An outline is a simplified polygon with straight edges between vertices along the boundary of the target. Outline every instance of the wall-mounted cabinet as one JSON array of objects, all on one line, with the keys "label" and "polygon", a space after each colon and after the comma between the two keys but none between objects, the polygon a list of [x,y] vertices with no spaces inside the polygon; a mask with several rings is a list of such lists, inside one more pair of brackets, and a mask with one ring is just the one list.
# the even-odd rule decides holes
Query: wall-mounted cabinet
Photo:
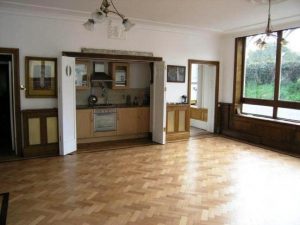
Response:
[{"label": "wall-mounted cabinet", "polygon": [[129,84],[130,68],[128,63],[111,63],[111,72],[113,80],[112,89],[127,89],[129,88]]},{"label": "wall-mounted cabinet", "polygon": [[90,88],[90,73],[91,62],[88,60],[76,60],[76,64],[75,68],[76,72],[75,83],[77,91],[78,90],[86,90]]}]

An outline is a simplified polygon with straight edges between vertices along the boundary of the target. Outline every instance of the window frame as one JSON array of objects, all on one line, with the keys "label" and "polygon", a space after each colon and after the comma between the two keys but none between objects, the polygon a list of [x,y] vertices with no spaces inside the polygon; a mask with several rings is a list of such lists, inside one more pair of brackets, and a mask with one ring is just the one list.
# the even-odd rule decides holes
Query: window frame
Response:
[{"label": "window frame", "polygon": [[[239,111],[245,115],[252,115],[258,118],[269,118],[280,121],[288,121],[298,123],[300,123],[300,119],[298,120],[294,120],[279,118],[277,117],[278,109],[279,108],[296,109],[300,110],[300,102],[284,101],[279,99],[280,84],[281,68],[281,62],[282,58],[281,54],[282,48],[281,38],[282,40],[283,31],[293,29],[300,29],[300,27],[295,28],[291,28],[282,30],[273,31],[277,33],[277,44],[275,62],[275,69],[274,92],[274,100],[260,99],[250,98],[244,97],[244,90],[245,68],[246,40],[247,37],[257,35],[257,34],[240,37],[235,39],[235,53],[234,76],[234,81],[233,100],[234,106],[233,108],[235,112]],[[241,104],[248,104],[265,106],[269,106],[273,107],[273,113],[272,117],[254,114],[244,113],[242,111]]]}]

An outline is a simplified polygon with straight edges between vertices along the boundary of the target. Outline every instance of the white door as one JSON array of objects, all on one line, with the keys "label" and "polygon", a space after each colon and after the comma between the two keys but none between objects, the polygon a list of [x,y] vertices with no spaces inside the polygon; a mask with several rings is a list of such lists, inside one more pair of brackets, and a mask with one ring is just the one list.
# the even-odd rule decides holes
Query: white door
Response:
[{"label": "white door", "polygon": [[153,141],[161,144],[165,144],[166,140],[166,82],[165,63],[163,62],[156,62],[154,63],[153,88],[153,100],[152,107],[153,105],[152,124],[152,139]]},{"label": "white door", "polygon": [[65,155],[73,152],[77,150],[76,129],[76,100],[75,77],[75,58],[62,56],[59,60],[58,69],[59,73],[58,80],[58,102],[59,124],[59,141],[60,155]]}]

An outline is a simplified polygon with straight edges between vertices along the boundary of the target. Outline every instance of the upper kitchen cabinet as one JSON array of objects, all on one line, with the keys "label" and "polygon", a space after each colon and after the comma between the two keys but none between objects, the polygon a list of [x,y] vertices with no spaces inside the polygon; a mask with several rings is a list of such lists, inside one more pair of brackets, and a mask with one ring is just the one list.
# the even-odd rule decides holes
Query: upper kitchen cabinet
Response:
[{"label": "upper kitchen cabinet", "polygon": [[129,80],[130,68],[128,63],[111,63],[111,73],[113,78],[113,82],[112,89],[128,89],[129,87]]},{"label": "upper kitchen cabinet", "polygon": [[76,60],[76,69],[75,67],[76,73],[75,81],[76,89],[79,90],[85,90],[90,88],[90,66],[91,62],[88,60]]}]

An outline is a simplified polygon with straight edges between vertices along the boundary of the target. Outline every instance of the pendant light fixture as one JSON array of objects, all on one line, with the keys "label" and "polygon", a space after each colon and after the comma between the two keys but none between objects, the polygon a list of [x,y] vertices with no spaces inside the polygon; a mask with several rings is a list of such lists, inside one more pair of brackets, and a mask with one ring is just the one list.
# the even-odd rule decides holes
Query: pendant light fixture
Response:
[{"label": "pendant light fixture", "polygon": [[[255,43],[258,48],[263,49],[267,46],[267,39],[270,37],[277,38],[277,33],[275,33],[272,31],[271,20],[271,0],[268,0],[268,15],[267,26],[265,30],[264,36],[263,37],[258,39]],[[282,38],[281,42],[282,44],[286,44],[288,42]]]},{"label": "pendant light fixture", "polygon": [[[91,14],[91,18],[88,19],[83,25],[87,30],[92,31],[94,30],[94,26],[97,22],[98,23],[104,22],[108,15],[109,14],[114,14],[118,16],[122,19],[122,23],[125,31],[129,31],[135,24],[131,22],[131,21],[118,11],[113,2],[113,0],[103,0],[101,5],[100,5],[99,9],[97,9],[92,13]],[[112,8],[114,9],[110,9],[110,6],[114,7]]]}]

